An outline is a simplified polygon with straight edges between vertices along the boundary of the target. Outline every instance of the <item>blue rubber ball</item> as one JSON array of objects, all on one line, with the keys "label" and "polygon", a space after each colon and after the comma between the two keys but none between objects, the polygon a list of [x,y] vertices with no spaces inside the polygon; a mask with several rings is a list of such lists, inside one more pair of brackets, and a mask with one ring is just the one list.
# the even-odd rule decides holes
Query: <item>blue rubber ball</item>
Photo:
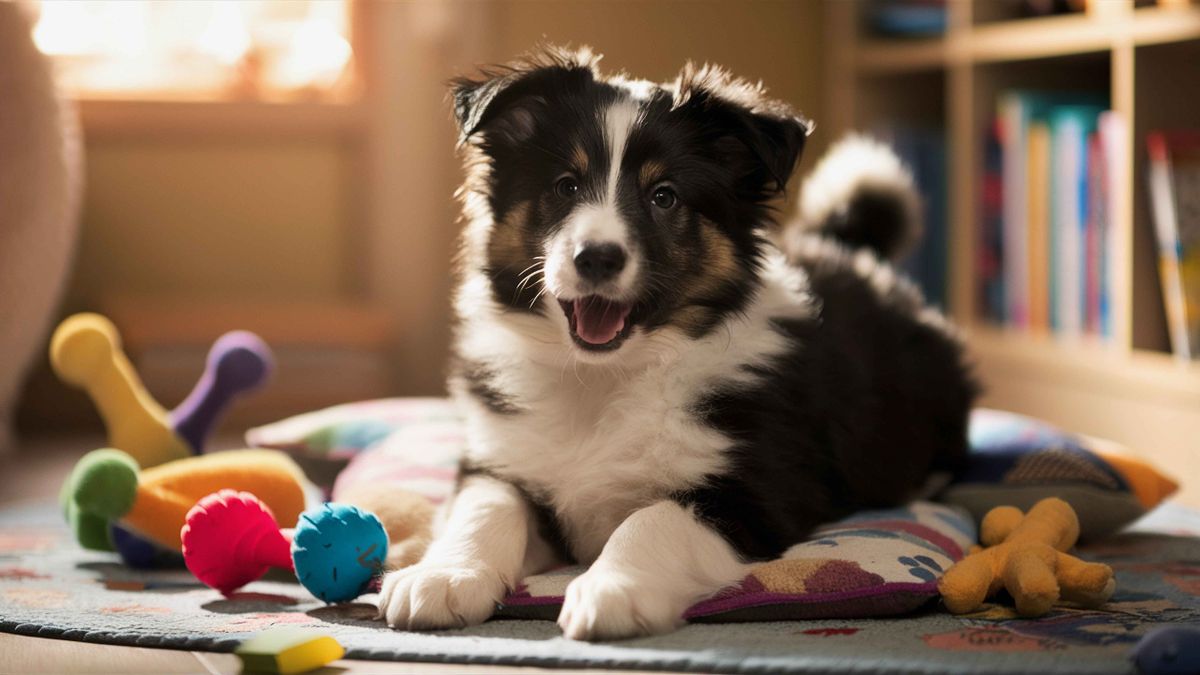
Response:
[{"label": "blue rubber ball", "polygon": [[293,536],[291,552],[297,578],[301,584],[315,596],[328,603],[344,602],[356,598],[372,578],[380,572],[387,552],[388,540],[386,532],[376,516],[351,505],[334,503],[327,503],[302,514]]}]

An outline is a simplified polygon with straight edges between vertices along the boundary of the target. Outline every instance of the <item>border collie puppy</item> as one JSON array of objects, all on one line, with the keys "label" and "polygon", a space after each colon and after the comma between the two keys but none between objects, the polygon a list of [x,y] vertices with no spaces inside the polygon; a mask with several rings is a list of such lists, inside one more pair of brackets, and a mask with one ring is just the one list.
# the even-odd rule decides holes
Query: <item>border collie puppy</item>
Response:
[{"label": "border collie puppy", "polygon": [[611,639],[673,631],[686,607],[742,579],[751,563],[779,556],[818,525],[859,509],[895,505],[912,496],[935,470],[952,469],[965,453],[967,414],[976,392],[960,344],[946,323],[887,262],[910,242],[918,225],[911,179],[889,151],[864,139],[844,141],[816,171],[802,195],[803,221],[784,236],[786,252],[769,243],[772,200],[783,191],[811,127],[807,121],[763,91],[714,67],[686,65],[675,81],[663,85],[600,74],[592,52],[548,49],[524,61],[453,83],[453,98],[468,175],[461,193],[467,219],[455,305],[458,321],[452,391],[466,410],[469,444],[459,486],[422,561],[386,575],[379,599],[379,615],[397,629],[438,629],[481,623],[524,576],[574,561],[591,567],[569,586],[558,622],[569,639]]}]

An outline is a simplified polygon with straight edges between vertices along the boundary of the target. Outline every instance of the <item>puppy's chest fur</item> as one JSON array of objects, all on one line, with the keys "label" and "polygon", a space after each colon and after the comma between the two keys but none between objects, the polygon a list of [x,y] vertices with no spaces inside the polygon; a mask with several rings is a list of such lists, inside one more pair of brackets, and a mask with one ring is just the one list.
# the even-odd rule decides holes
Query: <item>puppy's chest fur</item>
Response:
[{"label": "puppy's chest fur", "polygon": [[588,379],[581,383],[569,372],[564,383],[521,415],[497,420],[492,414],[484,423],[490,438],[478,459],[506,477],[513,479],[554,511],[573,554],[584,561],[594,559],[613,530],[634,510],[691,486],[722,470],[728,439],[699,423],[688,409],[695,395],[671,385],[669,369],[657,369],[627,382],[612,374]]},{"label": "puppy's chest fur", "polygon": [[704,422],[701,407],[710,392],[741,386],[753,387],[757,379],[746,366],[764,366],[793,345],[771,326],[770,317],[807,315],[811,310],[800,281],[781,273],[781,278],[769,278],[746,314],[733,318],[703,339],[691,339],[679,334],[656,334],[648,344],[639,345],[652,355],[647,363],[626,369],[508,360],[502,350],[472,356],[485,359],[496,374],[491,383],[519,412],[500,413],[469,395],[462,395],[468,411],[469,461],[518,484],[553,512],[571,551],[582,563],[595,559],[616,527],[634,511],[676,493],[703,485],[706,479],[731,470],[726,452],[733,441]]}]

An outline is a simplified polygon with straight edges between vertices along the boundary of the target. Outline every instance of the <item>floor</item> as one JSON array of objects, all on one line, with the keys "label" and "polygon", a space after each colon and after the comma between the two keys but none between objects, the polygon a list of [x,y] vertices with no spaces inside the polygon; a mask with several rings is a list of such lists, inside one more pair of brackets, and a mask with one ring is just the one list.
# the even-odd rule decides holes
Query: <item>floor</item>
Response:
[{"label": "floor", "polygon": [[[236,674],[240,672],[240,663],[236,656],[229,654],[125,647],[19,636],[0,632],[0,675],[37,675],[87,673],[119,673],[125,675],[194,673],[200,675]],[[57,493],[63,478],[82,453],[81,448],[102,447],[102,439],[70,438],[36,438],[23,444],[14,455],[0,456],[0,508],[23,501],[42,500]],[[312,671],[314,675],[462,673],[496,673],[573,672],[530,668],[340,660],[319,671]]]},{"label": "floor", "polygon": [[[227,654],[111,646],[69,641],[26,637],[0,633],[0,675],[54,675],[85,674],[158,675],[193,674],[200,675],[236,675],[241,672],[240,661],[235,655]],[[310,671],[310,675],[375,675],[475,673],[504,673],[569,672],[529,668],[340,660],[320,670]]]}]

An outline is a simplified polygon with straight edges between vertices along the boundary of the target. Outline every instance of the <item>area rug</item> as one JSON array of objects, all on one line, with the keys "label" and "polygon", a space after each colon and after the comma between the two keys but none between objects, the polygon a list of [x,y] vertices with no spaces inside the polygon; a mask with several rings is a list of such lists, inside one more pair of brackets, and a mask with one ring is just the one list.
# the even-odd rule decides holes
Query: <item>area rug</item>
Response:
[{"label": "area rug", "polygon": [[934,608],[918,614],[895,619],[693,624],[671,635],[603,644],[586,644],[565,640],[551,621],[497,620],[470,629],[422,633],[391,631],[374,619],[374,608],[366,603],[325,606],[286,578],[256,582],[229,600],[198,584],[183,571],[134,572],[121,566],[113,555],[86,552],[73,545],[52,504],[0,511],[0,631],[97,643],[230,652],[239,642],[264,629],[281,625],[319,628],[342,642],[349,658],[505,665],[743,673],[1028,673],[1133,673],[1129,651],[1142,635],[1159,624],[1200,624],[1200,549],[1195,512],[1164,508],[1134,530],[1085,549],[1085,557],[1107,562],[1117,571],[1118,591],[1112,602],[1100,611],[1060,610],[1039,620],[1021,620],[1003,605],[990,605],[977,614],[956,618]]}]

